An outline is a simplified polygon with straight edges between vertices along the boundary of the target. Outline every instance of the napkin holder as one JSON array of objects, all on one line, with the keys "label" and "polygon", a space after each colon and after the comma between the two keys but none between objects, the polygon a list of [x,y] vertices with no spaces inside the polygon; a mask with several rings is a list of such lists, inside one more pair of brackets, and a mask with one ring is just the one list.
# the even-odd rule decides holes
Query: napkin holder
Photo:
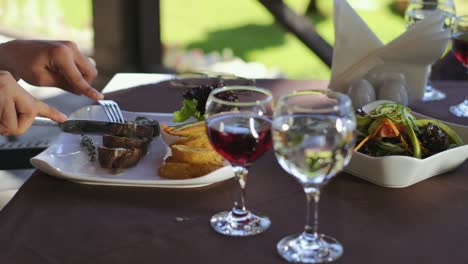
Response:
[{"label": "napkin holder", "polygon": [[362,78],[369,80],[376,90],[380,87],[380,84],[372,81],[372,75],[378,75],[379,73],[388,72],[400,73],[404,75],[406,81],[406,85],[408,94],[408,98],[410,102],[414,102],[420,100],[423,96],[425,87],[430,74],[430,66],[411,65],[393,62],[389,62],[376,66],[367,73]]},{"label": "napkin holder", "polygon": [[442,28],[445,18],[443,12],[436,11],[430,16],[418,22],[397,38],[386,45],[379,40],[353,8],[345,0],[334,0],[335,12],[334,16],[335,26],[335,47],[333,56],[332,75],[329,88],[333,90],[346,93],[351,84],[362,79],[366,79],[376,86],[371,77],[383,72],[394,72],[404,74],[406,81],[409,101],[414,102],[422,99],[429,74],[431,65],[443,54],[450,38],[450,30]]}]

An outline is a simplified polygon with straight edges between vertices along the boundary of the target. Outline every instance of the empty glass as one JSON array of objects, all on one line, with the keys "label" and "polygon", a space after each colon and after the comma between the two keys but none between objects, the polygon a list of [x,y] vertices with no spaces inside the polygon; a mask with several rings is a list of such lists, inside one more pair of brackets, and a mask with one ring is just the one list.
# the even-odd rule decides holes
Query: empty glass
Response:
[{"label": "empty glass", "polygon": [[[273,144],[276,157],[281,167],[299,181],[303,188],[306,195],[307,206],[305,230],[300,234],[293,234],[282,239],[277,245],[277,249],[280,255],[289,262],[314,263],[330,262],[339,258],[343,252],[343,246],[332,237],[318,233],[318,205],[320,194],[324,185],[348,164],[355,143],[354,134],[356,123],[354,114],[349,97],[343,94],[329,91],[309,90],[290,93],[280,98],[275,109],[272,127],[273,135]],[[314,204],[313,217],[311,215],[311,208]]]},{"label": "empty glass", "polygon": [[[436,10],[442,10],[446,14],[446,18],[445,25],[440,25],[446,27],[450,27],[454,17],[455,17],[455,5],[453,0],[440,1],[422,0],[411,0],[405,13],[405,19],[408,27],[429,16]],[[424,94],[422,101],[428,101],[441,100],[446,98],[446,95],[442,92],[434,88],[428,79],[425,89]]]}]

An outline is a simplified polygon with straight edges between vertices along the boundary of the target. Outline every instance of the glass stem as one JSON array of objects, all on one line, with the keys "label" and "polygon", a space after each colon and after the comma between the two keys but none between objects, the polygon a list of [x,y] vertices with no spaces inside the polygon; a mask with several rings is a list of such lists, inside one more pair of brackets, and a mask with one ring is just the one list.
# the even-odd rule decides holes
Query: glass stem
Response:
[{"label": "glass stem", "polygon": [[[318,209],[320,194],[320,189],[316,187],[305,187],[304,190],[305,191],[307,204],[306,209],[306,217],[305,234],[308,236],[313,236],[316,240],[318,237],[318,226],[319,222]],[[313,219],[311,212],[313,209]]]},{"label": "glass stem", "polygon": [[234,170],[235,177],[238,181],[241,189],[240,198],[240,200],[234,203],[234,207],[232,211],[235,216],[240,217],[244,216],[248,214],[248,212],[245,205],[246,187],[246,186],[248,171],[246,168],[239,166],[234,166],[233,170]]},{"label": "glass stem", "polygon": [[431,77],[433,64],[431,64],[428,68],[427,83],[426,81],[425,92],[427,93],[431,93],[433,89],[433,87],[431,83],[431,79],[430,79]]}]

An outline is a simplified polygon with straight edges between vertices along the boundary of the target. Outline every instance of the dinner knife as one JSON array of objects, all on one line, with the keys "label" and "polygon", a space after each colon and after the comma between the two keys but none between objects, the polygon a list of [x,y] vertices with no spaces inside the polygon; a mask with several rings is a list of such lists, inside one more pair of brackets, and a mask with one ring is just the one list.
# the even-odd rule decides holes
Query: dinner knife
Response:
[{"label": "dinner knife", "polygon": [[40,117],[35,117],[34,121],[33,121],[32,125],[37,126],[43,126],[56,127],[60,128],[63,132],[67,133],[82,134],[104,134],[109,133],[112,127],[117,124],[122,125],[123,124],[105,121],[87,120],[68,120],[60,123],[52,120],[48,118]]}]

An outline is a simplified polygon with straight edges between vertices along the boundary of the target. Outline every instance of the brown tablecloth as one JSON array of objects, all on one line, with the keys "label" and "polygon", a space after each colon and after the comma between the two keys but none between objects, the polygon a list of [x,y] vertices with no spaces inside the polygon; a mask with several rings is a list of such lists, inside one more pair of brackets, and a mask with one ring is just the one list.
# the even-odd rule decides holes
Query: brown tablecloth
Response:
[{"label": "brown tablecloth", "polygon": [[[237,183],[232,180],[197,189],[136,188],[83,185],[55,178],[38,171],[26,182],[13,199],[0,213],[0,263],[186,263],[283,263],[276,251],[276,243],[286,235],[301,231],[305,221],[305,198],[299,183],[282,171],[271,151],[252,166],[249,179],[247,199],[248,207],[256,212],[268,215],[272,221],[270,229],[261,235],[245,238],[224,237],[214,232],[207,222],[214,213],[230,208],[238,193]],[[344,173],[337,176],[324,190],[320,205],[320,231],[336,238],[344,245],[344,255],[337,263],[468,263],[468,254],[463,250],[468,244],[468,163],[455,170],[402,189],[383,188]],[[168,112],[180,107],[180,93],[161,85],[150,86],[110,93],[107,97],[118,101],[124,110]],[[413,105],[418,111],[468,126],[467,120],[449,116],[447,106],[463,99],[468,93],[468,83],[436,83],[437,87],[448,93],[450,99],[434,103]],[[275,80],[277,81],[260,81],[258,85],[271,88],[278,94],[282,88],[317,88],[327,86],[324,82]]]}]

